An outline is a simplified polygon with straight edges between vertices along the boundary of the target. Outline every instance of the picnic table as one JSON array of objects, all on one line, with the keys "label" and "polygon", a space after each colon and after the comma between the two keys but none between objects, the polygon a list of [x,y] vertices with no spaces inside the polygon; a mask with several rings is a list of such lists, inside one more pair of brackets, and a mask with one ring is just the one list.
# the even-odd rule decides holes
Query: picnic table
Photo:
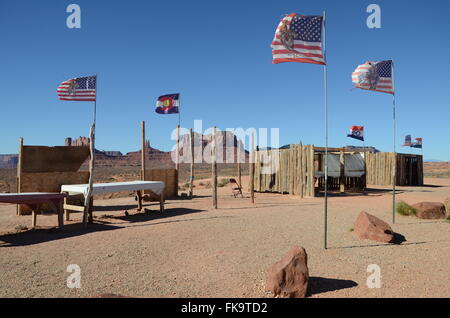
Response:
[{"label": "picnic table", "polygon": [[58,228],[63,228],[63,216],[62,201],[66,198],[67,194],[63,193],[56,193],[34,192],[28,192],[24,193],[0,193],[0,203],[20,204],[27,205],[32,211],[32,228],[36,228],[36,218],[38,210],[41,208],[42,204],[46,203],[57,213],[58,217]]},{"label": "picnic table", "polygon": [[[129,182],[96,183],[92,187],[91,199],[88,206],[89,222],[93,223],[93,218],[92,214],[93,210],[93,202],[92,195],[129,191],[136,191],[138,202],[138,211],[142,211],[142,201],[143,191],[150,190],[160,197],[160,211],[164,213],[164,193],[165,183],[161,181],[131,181]],[[76,185],[61,185],[61,192],[68,196],[81,194],[86,198],[89,188],[89,184],[80,184]],[[84,212],[85,207],[75,205],[67,204],[67,196],[64,200],[63,208],[66,216],[66,220],[69,220],[70,211],[75,211]]]}]

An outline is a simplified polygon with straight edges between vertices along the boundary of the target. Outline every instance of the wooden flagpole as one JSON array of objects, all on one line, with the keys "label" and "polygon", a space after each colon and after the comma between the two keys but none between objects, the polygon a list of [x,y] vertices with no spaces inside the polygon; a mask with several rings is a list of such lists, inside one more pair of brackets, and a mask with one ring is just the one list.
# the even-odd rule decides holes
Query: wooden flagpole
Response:
[{"label": "wooden flagpole", "polygon": [[141,180],[144,181],[145,181],[146,160],[146,149],[145,130],[145,121],[142,121],[141,124],[141,134],[142,138],[141,151]]},{"label": "wooden flagpole", "polygon": [[177,176],[176,195],[178,198],[178,181],[180,173],[179,170],[179,162],[180,144],[179,146],[180,140],[180,132],[181,114],[180,116],[181,110],[181,94],[179,94],[178,97],[178,119],[177,132],[176,155],[176,170]]},{"label": "wooden flagpole", "polygon": [[93,223],[93,215],[92,217],[93,209],[92,191],[93,189],[94,167],[95,163],[95,138],[96,116],[96,111],[97,89],[97,73],[95,76],[96,79],[95,84],[96,95],[94,103],[94,114],[93,123],[90,129],[90,154],[89,173],[90,171],[89,182],[87,192],[85,195],[84,209],[83,216],[83,224],[86,229],[88,222]]},{"label": "wooden flagpole", "polygon": [[215,126],[213,127],[212,136],[211,159],[212,165],[212,188],[213,204],[213,208],[216,209],[218,208],[217,195],[217,173],[216,152],[216,128]]},{"label": "wooden flagpole", "polygon": [[192,200],[193,196],[193,192],[194,184],[193,185],[194,179],[194,159],[195,161],[194,152],[194,133],[192,128],[190,128],[190,161],[191,159],[190,168],[190,186],[189,195]]}]

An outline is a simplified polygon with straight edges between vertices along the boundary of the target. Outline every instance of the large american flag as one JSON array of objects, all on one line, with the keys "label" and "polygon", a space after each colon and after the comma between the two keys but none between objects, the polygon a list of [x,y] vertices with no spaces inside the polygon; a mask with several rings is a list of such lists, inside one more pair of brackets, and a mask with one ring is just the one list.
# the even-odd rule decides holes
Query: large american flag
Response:
[{"label": "large american flag", "polygon": [[394,94],[394,85],[392,75],[392,63],[391,59],[386,61],[376,62],[366,62],[365,64],[359,65],[356,69],[352,74],[352,81],[355,85],[358,88],[375,91],[387,93]]},{"label": "large american flag", "polygon": [[299,62],[326,65],[322,51],[322,34],[323,16],[306,16],[293,13],[284,17],[279,24],[276,30],[274,38],[271,45],[273,57],[273,63],[276,64],[284,62]]},{"label": "large american flag", "polygon": [[61,83],[57,89],[57,93],[60,100],[81,101],[96,101],[96,76],[90,76],[88,77],[84,77],[76,78],[65,81]]}]

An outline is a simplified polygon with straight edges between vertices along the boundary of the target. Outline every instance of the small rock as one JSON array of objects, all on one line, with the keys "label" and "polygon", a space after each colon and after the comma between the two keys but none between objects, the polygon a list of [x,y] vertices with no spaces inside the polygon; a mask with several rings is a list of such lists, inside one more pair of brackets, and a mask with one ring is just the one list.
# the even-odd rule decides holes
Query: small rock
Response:
[{"label": "small rock", "polygon": [[444,207],[445,205],[447,215],[450,216],[450,197],[447,197],[444,202]]},{"label": "small rock", "polygon": [[307,290],[308,286],[309,274],[307,263],[307,253],[303,247],[293,246],[281,260],[275,263],[269,268],[267,277],[266,288],[267,291],[271,291],[275,296],[302,298],[306,297]]},{"label": "small rock", "polygon": [[28,230],[28,227],[21,225],[17,225],[15,228],[15,230],[19,231],[23,231]]},{"label": "small rock", "polygon": [[416,209],[416,215],[418,218],[425,219],[444,219],[446,215],[446,210],[444,204],[437,202],[422,202],[412,205],[412,207]]},{"label": "small rock", "polygon": [[124,212],[125,216],[129,216],[129,215],[128,211],[126,211]]},{"label": "small rock", "polygon": [[358,216],[354,226],[354,231],[357,236],[361,239],[366,239],[385,243],[389,243],[393,241],[394,237],[394,233],[390,226],[385,222],[378,218],[362,210]]}]

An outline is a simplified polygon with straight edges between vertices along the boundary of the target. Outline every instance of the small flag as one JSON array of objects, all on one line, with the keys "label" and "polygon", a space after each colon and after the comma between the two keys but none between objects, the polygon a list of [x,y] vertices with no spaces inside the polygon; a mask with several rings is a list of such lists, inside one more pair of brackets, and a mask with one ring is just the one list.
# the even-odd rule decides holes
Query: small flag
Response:
[{"label": "small flag", "polygon": [[179,113],[179,96],[180,94],[176,93],[178,94],[173,94],[165,95],[158,97],[155,111],[160,114],[174,114]]},{"label": "small flag", "polygon": [[350,129],[350,134],[347,135],[347,137],[349,137],[363,141],[364,141],[364,126],[352,126]]},{"label": "small flag", "polygon": [[365,64],[359,65],[356,69],[352,74],[352,81],[355,85],[358,88],[375,91],[387,93],[394,94],[394,88],[392,76],[392,63],[391,59],[386,61],[376,62],[366,62]]},{"label": "small flag", "polygon": [[411,147],[412,144],[411,139],[411,135],[406,135],[405,137],[405,141],[403,145],[401,146],[407,146]]},{"label": "small flag", "polygon": [[415,138],[415,142],[411,144],[411,147],[416,148],[422,148],[422,138]]},{"label": "small flag", "polygon": [[87,77],[83,77],[71,79],[61,83],[57,89],[57,94],[60,100],[75,101],[96,101],[96,76],[91,76]]},{"label": "small flag", "polygon": [[284,62],[296,62],[318,64],[326,65],[322,51],[322,36],[323,16],[306,16],[293,13],[284,17],[279,24],[276,30],[274,38],[271,45],[273,57],[273,63],[276,64]]}]

